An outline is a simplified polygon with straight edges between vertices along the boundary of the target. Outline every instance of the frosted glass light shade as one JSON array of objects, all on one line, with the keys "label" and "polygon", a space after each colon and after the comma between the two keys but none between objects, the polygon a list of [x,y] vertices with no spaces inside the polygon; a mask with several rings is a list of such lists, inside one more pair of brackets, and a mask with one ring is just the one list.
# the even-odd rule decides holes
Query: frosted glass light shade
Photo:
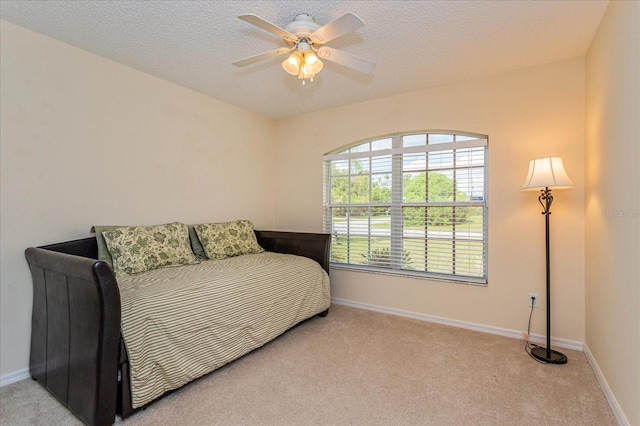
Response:
[{"label": "frosted glass light shade", "polygon": [[323,64],[321,60],[312,52],[307,52],[304,56],[306,66],[306,70],[308,74],[314,75],[320,72],[323,68]]},{"label": "frosted glass light shade", "polygon": [[285,71],[291,75],[298,75],[302,59],[299,53],[294,51],[285,61],[283,61],[282,65]]},{"label": "frosted glass light shade", "polygon": [[575,185],[568,176],[564,168],[561,157],[547,157],[530,160],[528,174],[520,191],[529,191],[538,190],[546,188],[561,189],[571,188]]}]

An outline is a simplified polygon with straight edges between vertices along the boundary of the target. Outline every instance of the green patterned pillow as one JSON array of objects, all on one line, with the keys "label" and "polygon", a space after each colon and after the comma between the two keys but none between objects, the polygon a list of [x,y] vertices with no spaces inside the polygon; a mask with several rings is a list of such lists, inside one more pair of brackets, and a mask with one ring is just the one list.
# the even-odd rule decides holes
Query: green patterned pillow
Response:
[{"label": "green patterned pillow", "polygon": [[97,243],[98,255],[98,260],[104,261],[106,263],[113,269],[113,261],[108,249],[102,232],[121,227],[124,227],[124,225],[96,225],[91,228],[90,232],[95,234],[96,239]]},{"label": "green patterned pillow", "polygon": [[113,260],[113,269],[116,274],[129,275],[168,266],[186,265],[199,263],[190,246],[189,235],[187,225],[176,222],[170,224],[151,226],[142,226],[122,227],[104,231],[103,235],[109,251]]},{"label": "green patterned pillow", "polygon": [[264,249],[258,245],[254,231],[252,222],[245,220],[238,220],[233,222],[221,223],[214,223],[198,225],[194,227],[200,241],[204,248],[206,256],[210,259],[219,259],[246,254],[262,253]]}]

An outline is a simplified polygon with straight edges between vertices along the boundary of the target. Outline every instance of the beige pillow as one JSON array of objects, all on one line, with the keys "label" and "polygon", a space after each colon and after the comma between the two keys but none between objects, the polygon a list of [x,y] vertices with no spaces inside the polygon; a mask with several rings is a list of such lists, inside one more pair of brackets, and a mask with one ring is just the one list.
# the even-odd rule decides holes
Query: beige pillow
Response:
[{"label": "beige pillow", "polygon": [[113,261],[113,269],[116,274],[129,275],[168,266],[186,265],[199,263],[191,248],[187,225],[176,222],[170,224],[151,226],[143,226],[121,227],[107,230],[102,233]]},{"label": "beige pillow", "polygon": [[254,231],[252,222],[244,219],[225,223],[213,223],[198,225],[194,226],[198,237],[205,251],[206,256],[210,259],[219,259],[246,254],[262,253],[264,249],[258,245]]}]

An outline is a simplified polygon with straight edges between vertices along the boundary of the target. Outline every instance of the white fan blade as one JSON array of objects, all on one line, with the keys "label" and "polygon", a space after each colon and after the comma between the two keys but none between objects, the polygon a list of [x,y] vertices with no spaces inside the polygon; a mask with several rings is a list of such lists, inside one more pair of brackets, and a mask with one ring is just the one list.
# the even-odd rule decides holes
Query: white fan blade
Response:
[{"label": "white fan blade", "polygon": [[294,49],[284,48],[280,48],[273,50],[239,60],[232,63],[234,65],[238,67],[242,67],[276,56],[285,54],[289,52]]},{"label": "white fan blade", "polygon": [[297,36],[253,14],[247,14],[238,16],[238,18],[244,21],[252,24],[282,38],[286,41],[294,42],[297,40]]},{"label": "white fan blade", "polygon": [[364,26],[363,21],[354,14],[350,12],[321,27],[310,35],[312,42],[319,44],[323,44],[341,36],[357,30],[358,29]]},{"label": "white fan blade", "polygon": [[353,69],[363,73],[371,73],[374,69],[376,65],[375,63],[351,54],[325,46],[322,46],[317,52],[319,57],[330,61]]}]

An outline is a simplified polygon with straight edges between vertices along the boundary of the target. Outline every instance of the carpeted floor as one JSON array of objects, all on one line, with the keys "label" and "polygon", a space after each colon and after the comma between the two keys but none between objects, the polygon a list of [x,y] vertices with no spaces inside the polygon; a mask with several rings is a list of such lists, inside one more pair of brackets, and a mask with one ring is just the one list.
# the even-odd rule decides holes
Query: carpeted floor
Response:
[{"label": "carpeted floor", "polygon": [[[157,401],[124,421],[116,416],[116,422],[129,426],[148,425],[485,425],[615,425],[616,421],[583,353],[562,349],[570,361],[565,365],[542,365],[525,354],[523,341],[347,307],[333,305],[327,318],[314,318],[296,327],[269,344]],[[81,423],[33,380],[25,380],[0,389],[0,424],[5,425],[75,425]]]}]

